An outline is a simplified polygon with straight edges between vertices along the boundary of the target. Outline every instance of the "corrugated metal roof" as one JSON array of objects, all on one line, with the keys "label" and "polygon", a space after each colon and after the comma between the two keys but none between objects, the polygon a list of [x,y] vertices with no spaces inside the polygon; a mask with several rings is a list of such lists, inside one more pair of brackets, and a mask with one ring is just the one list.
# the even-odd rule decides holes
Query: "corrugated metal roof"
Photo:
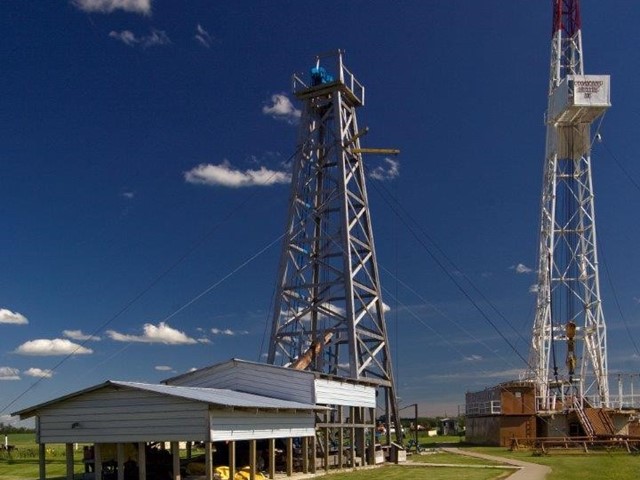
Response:
[{"label": "corrugated metal roof", "polygon": [[117,381],[112,380],[42,403],[11,413],[22,418],[28,418],[36,414],[38,410],[82,395],[90,392],[111,386],[116,386],[154,392],[159,394],[168,395],[225,407],[292,410],[325,410],[322,406],[278,399],[275,398],[225,389],[174,386],[159,384],[148,384],[135,382]]},{"label": "corrugated metal roof", "polygon": [[309,404],[278,399],[270,397],[247,393],[226,389],[175,386],[159,384],[148,384],[132,382],[110,381],[111,384],[132,388],[149,391],[161,394],[174,396],[221,406],[232,407],[255,408],[311,410],[324,409],[313,404]]}]

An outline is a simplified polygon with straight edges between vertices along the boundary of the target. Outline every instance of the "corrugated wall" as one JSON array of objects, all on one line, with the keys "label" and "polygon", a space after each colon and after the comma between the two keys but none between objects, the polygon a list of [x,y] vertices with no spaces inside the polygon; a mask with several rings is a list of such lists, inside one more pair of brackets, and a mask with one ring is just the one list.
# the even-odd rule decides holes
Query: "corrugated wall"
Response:
[{"label": "corrugated wall", "polygon": [[376,408],[375,388],[368,386],[322,379],[315,379],[315,403],[323,405],[339,405]]},{"label": "corrugated wall", "polygon": [[315,435],[315,420],[313,412],[253,412],[236,410],[232,411],[211,409],[210,413],[211,441],[226,440],[243,440],[273,438],[300,437]]},{"label": "corrugated wall", "polygon": [[62,442],[102,442],[106,443],[166,440],[182,440],[203,441],[208,439],[208,406],[202,403],[140,391],[106,387],[43,409],[39,414],[40,443]]}]

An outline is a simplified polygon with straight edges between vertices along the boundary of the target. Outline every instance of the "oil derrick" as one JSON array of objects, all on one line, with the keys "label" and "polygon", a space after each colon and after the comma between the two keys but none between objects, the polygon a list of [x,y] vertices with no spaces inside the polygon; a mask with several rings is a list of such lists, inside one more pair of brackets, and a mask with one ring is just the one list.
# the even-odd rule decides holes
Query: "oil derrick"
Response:
[{"label": "oil derrick", "polygon": [[[293,80],[294,95],[303,103],[296,154],[293,165],[292,184],[286,232],[283,244],[275,302],[268,362],[373,383],[385,393],[386,417],[399,424],[396,396],[368,201],[362,155],[373,150],[361,148],[360,139],[367,130],[358,128],[356,109],[364,105],[364,87],[344,65],[342,51],[337,54],[318,58],[307,82],[294,75]],[[372,153],[391,153],[383,149]],[[401,435],[401,428],[396,428],[397,435]]]},{"label": "oil derrick", "polygon": [[584,75],[580,9],[578,0],[554,0],[548,108],[545,117],[547,132],[542,191],[536,310],[530,359],[532,380],[539,386],[538,411],[554,410],[560,401],[564,407],[581,406],[607,407],[609,403],[606,338],[606,327],[600,297],[591,161],[591,125],[610,105],[609,75]]}]

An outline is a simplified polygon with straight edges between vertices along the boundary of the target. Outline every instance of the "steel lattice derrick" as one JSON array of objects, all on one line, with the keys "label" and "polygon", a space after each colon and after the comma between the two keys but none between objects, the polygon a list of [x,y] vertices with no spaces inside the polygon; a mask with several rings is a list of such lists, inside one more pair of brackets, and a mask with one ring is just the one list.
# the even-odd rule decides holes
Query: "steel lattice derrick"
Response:
[{"label": "steel lattice derrick", "polygon": [[542,190],[536,314],[533,329],[530,359],[533,379],[539,384],[540,408],[545,411],[552,408],[552,397],[575,396],[596,406],[607,406],[609,402],[605,321],[600,296],[591,158],[590,124],[609,107],[609,76],[584,76],[579,0],[554,0],[549,101],[546,117],[547,141]]},{"label": "steel lattice derrick", "polygon": [[385,389],[391,410],[387,415],[397,419],[397,410],[389,344],[387,335],[362,156],[356,111],[364,102],[364,89],[342,63],[342,54],[338,53],[333,77],[318,63],[312,71],[312,81],[309,86],[294,76],[294,93],[304,103],[300,121],[297,153],[294,159],[287,228],[283,245],[275,303],[268,362],[376,383]]}]

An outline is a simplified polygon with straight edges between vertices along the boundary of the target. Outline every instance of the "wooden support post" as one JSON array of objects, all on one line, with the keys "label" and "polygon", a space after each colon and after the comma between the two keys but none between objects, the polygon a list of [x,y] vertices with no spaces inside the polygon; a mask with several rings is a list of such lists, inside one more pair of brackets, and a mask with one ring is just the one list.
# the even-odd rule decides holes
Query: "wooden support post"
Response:
[{"label": "wooden support post", "polygon": [[102,456],[101,447],[99,443],[94,443],[94,464],[95,480],[102,480]]},{"label": "wooden support post", "polygon": [[350,468],[356,468],[357,464],[356,459],[356,449],[355,426],[354,428],[355,420],[355,407],[349,407],[349,419],[352,426],[350,428]]},{"label": "wooden support post", "polygon": [[256,463],[257,457],[256,452],[257,448],[255,439],[250,440],[249,447],[249,463],[250,471],[249,469],[250,480],[256,480]]},{"label": "wooden support post", "polygon": [[187,441],[186,444],[186,455],[187,459],[191,459],[192,457],[192,443],[191,441]]},{"label": "wooden support post", "polygon": [[287,446],[286,469],[286,474],[288,477],[292,476],[293,472],[293,438],[289,437],[288,439],[287,437]]},{"label": "wooden support post", "polygon": [[229,479],[234,479],[236,472],[236,441],[229,441]]},{"label": "wooden support post", "polygon": [[370,407],[369,411],[370,411],[369,415],[371,424],[372,424],[371,430],[371,434],[369,448],[369,465],[376,465],[375,453],[376,443],[376,428],[375,409]]},{"label": "wooden support post", "polygon": [[173,441],[171,444],[171,451],[173,467],[173,480],[181,480],[180,463],[180,457],[179,442]]},{"label": "wooden support post", "polygon": [[344,466],[344,430],[342,426],[344,421],[343,408],[342,406],[338,406],[338,420],[339,424],[338,431],[339,429],[338,441],[339,445],[338,446],[338,468],[342,469]]},{"label": "wooden support post", "polygon": [[[366,453],[365,436],[366,428],[362,426],[358,426],[356,433],[356,444],[357,450],[360,455],[361,461],[360,465],[363,466],[367,464],[366,459]],[[360,425],[364,425],[365,421],[364,408],[362,407],[356,407],[356,423]]]},{"label": "wooden support post", "polygon": [[213,480],[213,476],[212,453],[212,443],[206,440],[205,445],[205,462],[206,476],[206,480]]},{"label": "wooden support post", "polygon": [[146,442],[138,442],[138,462],[139,480],[146,480]]},{"label": "wooden support post", "polygon": [[329,473],[329,449],[330,445],[329,438],[329,428],[325,426],[324,431],[324,464],[325,472]]},{"label": "wooden support post", "polygon": [[316,462],[317,449],[316,442],[317,439],[315,433],[313,436],[309,438],[310,442],[311,464],[311,473],[316,474],[317,469]]},{"label": "wooden support post", "polygon": [[73,443],[66,443],[65,447],[66,465],[66,476],[67,480],[73,480],[74,472],[74,458]]},{"label": "wooden support post", "polygon": [[275,476],[275,440],[276,439],[273,438],[269,439],[269,478],[274,480]]},{"label": "wooden support post", "polygon": [[124,480],[124,443],[116,443],[117,467],[117,480]]},{"label": "wooden support post", "polygon": [[46,444],[40,442],[39,447],[39,479],[42,480],[46,480]]},{"label": "wooden support post", "polygon": [[302,440],[302,470],[305,475],[309,472],[309,458],[308,441],[308,437],[303,437]]}]

